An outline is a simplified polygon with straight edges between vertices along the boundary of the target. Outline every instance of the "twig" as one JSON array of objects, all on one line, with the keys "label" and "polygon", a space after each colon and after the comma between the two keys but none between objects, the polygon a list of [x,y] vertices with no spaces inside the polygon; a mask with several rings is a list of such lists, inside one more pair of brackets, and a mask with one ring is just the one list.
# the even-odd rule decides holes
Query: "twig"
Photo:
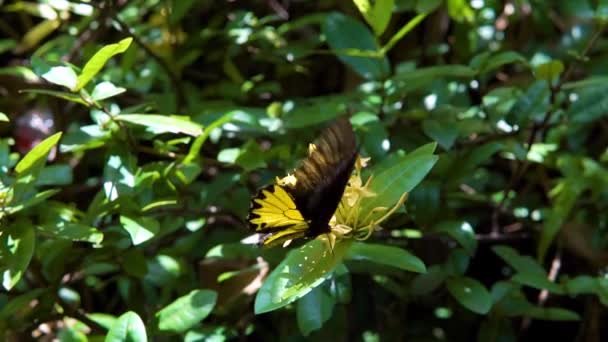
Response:
[{"label": "twig", "polygon": [[133,38],[133,41],[138,45],[163,69],[164,69],[170,80],[172,84],[175,89],[176,95],[176,105],[179,113],[185,102],[185,97],[183,88],[180,80],[177,76],[173,71],[167,62],[151,50],[133,31],[130,27],[117,16],[114,16],[113,20],[118,24],[121,31],[126,35],[128,35]]}]

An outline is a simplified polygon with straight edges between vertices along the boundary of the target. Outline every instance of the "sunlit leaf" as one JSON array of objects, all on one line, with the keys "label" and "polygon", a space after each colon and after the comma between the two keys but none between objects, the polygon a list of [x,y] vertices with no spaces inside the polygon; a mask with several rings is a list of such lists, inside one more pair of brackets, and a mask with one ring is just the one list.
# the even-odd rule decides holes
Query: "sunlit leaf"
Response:
[{"label": "sunlit leaf", "polygon": [[185,331],[191,328],[209,315],[215,305],[217,298],[216,292],[209,290],[194,290],[184,296],[180,297],[156,313],[158,321],[158,327],[160,331],[177,333]]},{"label": "sunlit leaf", "polygon": [[129,311],[120,316],[112,326],[105,338],[105,342],[147,342],[147,335],[145,325],[139,316],[134,311]]},{"label": "sunlit leaf", "polygon": [[86,63],[77,79],[77,83],[73,89],[74,91],[78,91],[84,87],[103,67],[109,59],[115,55],[125,52],[130,45],[133,39],[128,37],[115,44],[110,44],[105,46],[101,49],[92,57]]}]

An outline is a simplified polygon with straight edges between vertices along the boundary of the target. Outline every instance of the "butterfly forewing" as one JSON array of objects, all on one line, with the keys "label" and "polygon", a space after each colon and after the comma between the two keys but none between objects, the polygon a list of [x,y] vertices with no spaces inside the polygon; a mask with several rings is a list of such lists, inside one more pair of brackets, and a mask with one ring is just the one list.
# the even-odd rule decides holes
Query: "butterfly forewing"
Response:
[{"label": "butterfly forewing", "polygon": [[259,191],[252,201],[249,217],[250,227],[257,232],[263,233],[262,242],[265,246],[277,245],[286,241],[302,237],[313,237],[330,231],[328,223],[338,206],[355,163],[357,152],[355,135],[347,118],[341,118],[323,131],[314,148],[307,157],[295,171],[295,185],[271,185]]}]

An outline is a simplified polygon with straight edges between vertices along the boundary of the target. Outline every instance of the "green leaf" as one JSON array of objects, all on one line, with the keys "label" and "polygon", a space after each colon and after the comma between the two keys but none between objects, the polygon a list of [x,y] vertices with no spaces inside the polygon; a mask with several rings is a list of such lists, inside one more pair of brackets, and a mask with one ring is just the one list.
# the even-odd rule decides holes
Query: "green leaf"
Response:
[{"label": "green leaf", "polygon": [[470,22],[474,20],[475,14],[473,10],[469,5],[469,1],[463,0],[447,0],[448,13],[451,18],[458,22],[465,22],[463,21]]},{"label": "green leaf", "polygon": [[[374,35],[362,24],[356,20],[340,13],[333,12],[327,16],[322,29],[324,34],[331,49],[338,53],[338,57],[341,61],[349,66],[356,72],[363,77],[367,79],[382,79],[388,75],[390,67],[388,59],[381,54],[376,42]],[[364,56],[355,56],[357,53]]]},{"label": "green leaf", "polygon": [[7,229],[3,230],[2,235],[0,235],[0,255],[2,262],[0,265],[0,270],[2,270],[2,285],[7,291],[13,288],[22,277],[29,264],[34,252],[35,240],[35,235],[33,226],[29,222],[21,220],[15,223]]},{"label": "green leaf", "polygon": [[123,227],[129,234],[134,245],[138,245],[151,239],[159,232],[160,228],[158,221],[152,218],[148,217],[144,217],[132,218],[125,216],[120,216],[120,222]]},{"label": "green leaf", "polygon": [[26,199],[21,201],[14,201],[14,203],[11,203],[11,206],[7,207],[6,210],[9,214],[12,214],[42,202],[51,197],[60,191],[57,189],[50,189],[44,191],[38,192],[32,197]]},{"label": "green leaf", "polygon": [[365,224],[379,218],[385,214],[383,211],[375,212],[370,215],[373,209],[378,207],[389,208],[393,207],[399,200],[403,194],[412,190],[427,174],[436,162],[438,157],[432,154],[436,146],[435,143],[425,145],[410,153],[403,156],[398,156],[391,161],[391,164],[383,168],[381,163],[378,168],[372,169],[373,179],[370,186],[372,191],[376,196],[362,200],[360,217],[366,221]]},{"label": "green leaf", "polygon": [[456,300],[466,308],[478,314],[484,314],[488,313],[492,306],[492,297],[486,288],[478,281],[472,278],[459,276],[460,277],[452,277],[448,278],[446,283],[448,290]]},{"label": "green leaf", "polygon": [[108,60],[115,55],[125,52],[132,42],[132,38],[129,37],[124,39],[117,43],[104,46],[86,63],[81,73],[77,78],[77,83],[73,89],[75,91],[79,91],[100,71]]},{"label": "green leaf", "polygon": [[513,107],[509,115],[509,122],[523,126],[525,126],[529,121],[542,116],[549,110],[549,100],[550,90],[546,81],[537,81],[528,87],[525,94],[521,96]]},{"label": "green leaf", "polygon": [[121,87],[117,87],[111,82],[104,81],[96,85],[91,94],[91,97],[96,101],[100,101],[117,95],[122,93],[126,91],[126,89]]},{"label": "green leaf", "polygon": [[304,296],[327,279],[335,268],[342,260],[350,245],[349,241],[339,242],[331,252],[327,243],[319,239],[315,239],[300,247],[289,252],[285,258],[273,271],[264,282],[255,299],[255,313],[260,314],[281,308]]},{"label": "green leaf", "polygon": [[112,326],[105,338],[105,342],[147,342],[147,335],[145,325],[139,316],[134,311],[128,311],[119,317],[117,320]]},{"label": "green leaf", "polygon": [[80,95],[68,92],[56,91],[41,89],[25,89],[21,91],[25,93],[40,94],[47,95],[55,97],[86,106],[91,106],[87,102],[80,97]]},{"label": "green leaf", "polygon": [[394,6],[394,0],[376,0],[372,6],[368,0],[353,0],[353,1],[367,22],[373,29],[376,36],[380,36],[385,30],[390,20],[392,14],[392,10]]},{"label": "green leaf", "polygon": [[1,112],[0,113],[0,122],[8,122],[10,121],[8,117],[5,113]]},{"label": "green leaf", "polygon": [[446,121],[441,121],[429,119],[422,122],[422,128],[424,133],[434,140],[436,140],[440,146],[446,150],[449,150],[453,145],[459,133],[458,129],[454,122]]},{"label": "green leaf", "polygon": [[551,192],[553,199],[553,205],[547,216],[545,223],[541,232],[541,236],[538,245],[537,252],[538,260],[543,260],[549,247],[557,235],[566,219],[568,218],[581,193],[585,190],[585,186],[577,176],[560,181],[558,184]]},{"label": "green leaf", "polygon": [[547,276],[546,272],[542,266],[536,260],[529,256],[522,256],[514,249],[508,246],[495,246],[491,249],[500,257],[511,267],[518,273],[531,273],[539,275],[546,277]]},{"label": "green leaf", "polygon": [[416,12],[421,13],[429,13],[435,10],[440,6],[442,5],[443,1],[444,0],[424,0],[420,1],[416,1],[416,6],[415,8]]},{"label": "green leaf", "polygon": [[579,91],[574,93],[577,97],[577,100],[572,104],[567,112],[566,116],[570,118],[572,122],[581,123],[586,123],[594,121],[608,115],[608,87],[605,82],[604,84],[585,87]]},{"label": "green leaf", "polygon": [[528,272],[526,273],[517,273],[511,278],[514,282],[541,290],[547,290],[552,293],[561,295],[566,293],[564,289],[561,285],[549,281],[546,275],[539,274],[535,273]]},{"label": "green leaf", "polygon": [[403,37],[411,31],[422,22],[422,20],[429,14],[425,12],[418,15],[411,19],[396,33],[392,36],[386,44],[382,47],[380,51],[382,55],[386,55]]},{"label": "green leaf", "polygon": [[49,71],[48,71],[40,76],[51,83],[63,86],[71,90],[74,90],[76,86],[78,81],[76,73],[69,67],[65,66],[54,66],[56,67],[51,67]]},{"label": "green leaf", "polygon": [[199,124],[188,120],[187,117],[170,116],[151,114],[120,114],[114,119],[148,127],[147,128],[152,132],[156,134],[167,133],[181,133],[196,137],[203,133],[203,127]]},{"label": "green leaf", "polygon": [[55,237],[72,241],[83,241],[92,243],[98,245],[103,241],[104,233],[93,227],[78,223],[66,223],[68,224],[44,225],[40,226],[40,229],[55,236]]},{"label": "green leaf", "polygon": [[423,262],[419,258],[405,250],[397,247],[368,243],[354,242],[348,251],[345,257],[348,260],[365,260],[384,265],[395,267],[407,271],[422,273],[426,273],[426,268]]},{"label": "green leaf", "polygon": [[474,256],[477,245],[477,240],[475,236],[475,232],[472,227],[468,222],[464,221],[448,221],[440,223],[436,228],[436,231],[445,233],[451,237],[455,240],[462,246],[469,256]]},{"label": "green leaf", "polygon": [[158,321],[158,326],[159,330],[165,332],[180,333],[186,331],[207,317],[211,312],[216,303],[217,295],[216,291],[206,290],[194,290],[184,296],[180,297],[156,313]]},{"label": "green leaf", "polygon": [[10,299],[7,303],[3,303],[3,305],[0,310],[0,320],[5,321],[9,318],[15,316],[30,305],[33,300],[47,293],[49,289],[43,288],[38,288],[36,289],[32,289],[25,293]]},{"label": "green leaf", "polygon": [[541,64],[535,67],[534,70],[535,77],[539,80],[543,80],[547,82],[551,83],[558,79],[561,74],[564,70],[564,66],[562,62],[558,60],[552,60],[552,61]]},{"label": "green leaf", "polygon": [[320,329],[326,321],[330,319],[332,314],[333,308],[336,302],[335,299],[330,296],[324,291],[323,287],[316,287],[305,296],[298,301],[296,310],[297,314],[297,320],[298,326],[302,335],[307,336],[313,331]]},{"label": "green leaf", "polygon": [[297,106],[292,110],[285,114],[283,120],[287,128],[302,128],[328,121],[344,114],[346,107],[345,103],[346,99],[340,95],[335,97],[320,97]]},{"label": "green leaf", "polygon": [[447,65],[427,67],[396,74],[393,78],[395,80],[410,82],[416,82],[425,79],[432,80],[438,78],[471,78],[477,75],[476,71],[470,67],[465,65],[459,65],[455,64],[453,65]]},{"label": "green leaf", "polygon": [[579,314],[570,310],[560,308],[540,307],[536,306],[532,306],[526,310],[525,315],[532,318],[541,320],[558,321],[577,321],[582,319]]},{"label": "green leaf", "polygon": [[503,51],[505,52],[500,52],[492,56],[487,58],[482,64],[478,66],[479,74],[485,74],[491,72],[505,65],[515,63],[521,63],[526,64],[527,60],[520,54],[514,51]]},{"label": "green leaf", "polygon": [[45,163],[48,155],[52,148],[57,144],[61,137],[63,133],[59,132],[45,139],[37,145],[24,156],[15,167],[15,171],[19,174],[22,174],[33,169],[33,168],[38,167]]}]

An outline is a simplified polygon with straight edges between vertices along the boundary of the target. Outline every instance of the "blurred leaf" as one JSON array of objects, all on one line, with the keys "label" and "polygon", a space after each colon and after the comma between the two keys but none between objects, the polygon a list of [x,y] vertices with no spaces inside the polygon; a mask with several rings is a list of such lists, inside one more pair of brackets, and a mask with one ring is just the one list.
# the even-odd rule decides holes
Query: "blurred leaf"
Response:
[{"label": "blurred leaf", "polygon": [[460,22],[465,21],[470,22],[474,19],[475,13],[471,8],[466,0],[447,0],[447,6],[450,17],[456,21]]},{"label": "blurred leaf", "polygon": [[578,178],[573,178],[562,180],[558,184],[552,191],[553,205],[547,216],[547,218],[542,230],[540,239],[537,250],[537,255],[539,260],[543,260],[549,247],[560,230],[562,225],[568,217],[578,198],[583,191],[585,187]]},{"label": "blurred leaf", "polygon": [[44,294],[48,294],[49,290],[45,288],[37,288],[30,291],[26,293],[13,297],[0,308],[0,320],[5,321],[11,317],[15,317],[21,311],[28,307],[32,301]]},{"label": "blurred leaf", "polygon": [[160,331],[176,333],[184,332],[197,324],[208,316],[215,305],[217,298],[217,292],[209,290],[193,290],[188,294],[180,297],[156,313],[158,321],[158,327]]},{"label": "blurred leaf", "polygon": [[56,67],[51,67],[49,71],[40,76],[49,82],[55,84],[60,85],[72,90],[74,89],[77,83],[77,76],[75,72],[69,67],[63,66],[54,66]]},{"label": "blurred leaf", "polygon": [[38,94],[42,94],[51,96],[55,97],[76,103],[86,106],[90,105],[77,94],[67,92],[47,90],[43,89],[25,89],[21,92],[27,93]]},{"label": "blurred leaf", "polygon": [[527,60],[520,54],[514,51],[503,51],[489,57],[480,65],[476,67],[478,68],[480,74],[488,73],[497,69],[505,65],[515,63],[519,63],[526,64]]},{"label": "blurred leaf", "polygon": [[9,227],[8,229],[4,229],[0,237],[0,260],[2,260],[2,264],[0,264],[0,270],[2,270],[2,284],[5,290],[11,290],[19,281],[27,268],[34,253],[35,239],[35,235],[33,227],[28,221],[20,220]]},{"label": "blurred leaf", "polygon": [[575,93],[577,96],[577,100],[571,105],[566,114],[566,115],[572,122],[579,123],[584,123],[591,122],[607,115],[608,101],[608,87],[604,82],[604,84],[586,87]]},{"label": "blurred leaf", "polygon": [[283,118],[286,128],[301,128],[322,123],[343,115],[346,109],[345,100],[343,97],[323,97],[310,101],[306,102],[296,106],[293,110],[289,111]]},{"label": "blurred leaf", "polygon": [[441,267],[437,265],[431,265],[426,272],[427,273],[418,274],[412,281],[410,290],[412,295],[417,296],[427,295],[436,290],[442,285],[445,280],[447,276]]},{"label": "blurred leaf", "polygon": [[524,126],[529,122],[545,114],[549,109],[549,97],[550,91],[547,82],[539,80],[530,85],[523,96],[521,96],[513,107],[509,115],[512,119],[508,121],[518,125]]},{"label": "blurred leaf", "polygon": [[481,283],[474,279],[467,277],[451,277],[447,279],[446,285],[448,290],[457,301],[468,309],[479,314],[484,314],[488,313],[492,306],[492,299],[489,292]]},{"label": "blurred leaf", "polygon": [[546,277],[546,272],[544,269],[536,260],[529,256],[522,256],[514,249],[508,246],[495,246],[491,249],[505,262],[517,272],[522,273],[530,273],[535,274]]},{"label": "blurred leaf", "polygon": [[313,331],[320,329],[326,321],[330,319],[332,314],[333,308],[335,304],[335,300],[324,291],[322,287],[316,287],[298,301],[296,310],[297,314],[297,321],[299,329],[303,336],[308,336]]},{"label": "blurred leaf", "polygon": [[57,19],[53,19],[49,20],[43,20],[33,27],[23,35],[21,40],[18,45],[15,49],[17,53],[22,53],[31,49],[39,44],[43,40],[54,32],[61,24],[61,20]]},{"label": "blurred leaf", "polygon": [[115,55],[125,52],[130,45],[133,39],[129,37],[124,39],[117,43],[104,46],[89,59],[83,68],[82,72],[78,75],[77,82],[71,89],[78,91],[82,89],[100,71],[109,59]]},{"label": "blurred leaf", "polygon": [[416,4],[416,12],[421,13],[429,13],[433,11],[443,4],[443,0],[423,0],[421,1],[417,1]]},{"label": "blurred leaf", "polygon": [[373,209],[379,207],[384,207],[389,208],[395,205],[404,193],[411,191],[426,175],[437,161],[438,157],[432,154],[437,144],[427,144],[404,156],[396,157],[390,164],[385,167],[380,164],[371,170],[374,178],[371,184],[371,191],[377,195],[369,198],[362,201],[360,215],[366,219],[366,224],[382,216],[384,212],[376,212],[370,215]]},{"label": "blurred leaf", "polygon": [[63,133],[59,132],[45,139],[37,145],[24,156],[15,167],[15,171],[19,174],[23,174],[35,168],[39,167],[46,162],[47,157],[51,150],[58,142]]},{"label": "blurred leaf", "polygon": [[454,122],[443,121],[433,120],[424,120],[422,126],[423,130],[429,137],[438,142],[439,145],[446,150],[449,150],[453,145],[455,141],[458,136],[458,129]]},{"label": "blurred leaf", "polygon": [[343,241],[335,245],[333,251],[329,250],[326,242],[316,239],[297,249],[291,250],[283,260],[265,280],[255,299],[255,313],[260,314],[281,308],[304,296],[327,279],[336,266],[341,262],[350,245],[349,241]]},{"label": "blurred leaf", "polygon": [[[381,79],[387,76],[389,69],[389,63],[386,57],[381,56],[374,35],[362,24],[356,20],[340,13],[334,12],[327,16],[322,29],[323,33],[326,37],[328,44],[341,61],[351,67],[356,72],[363,77],[369,79]],[[364,57],[354,56],[359,52],[376,54],[376,57]]]},{"label": "blurred leaf", "polygon": [[8,122],[10,121],[8,117],[5,113],[1,112],[0,113],[0,122]]},{"label": "blurred leaf", "polygon": [[547,277],[536,273],[527,272],[525,273],[518,273],[513,276],[512,280],[523,285],[529,286],[541,290],[547,290],[552,293],[557,294],[565,294],[563,287],[557,284],[550,281]]},{"label": "blurred leaf", "polygon": [[54,225],[45,225],[39,226],[43,231],[54,235],[55,237],[72,241],[83,241],[95,244],[100,244],[103,240],[104,234],[100,231],[93,227],[77,223],[66,223],[68,224]]},{"label": "blurred leaf", "polygon": [[373,29],[376,36],[381,36],[389,23],[394,5],[394,0],[376,0],[372,5],[369,0],[353,0],[353,1],[367,22]]},{"label": "blurred leaf", "polygon": [[144,217],[132,218],[122,215],[120,217],[120,222],[122,226],[129,234],[134,245],[138,245],[147,241],[151,239],[158,233],[160,229],[158,221],[152,218],[148,217]]},{"label": "blurred leaf", "polygon": [[381,54],[385,55],[407,34],[411,31],[422,22],[422,20],[429,14],[425,12],[418,15],[411,19],[396,33],[392,36],[389,40],[381,49]]},{"label": "blurred leaf", "polygon": [[124,121],[147,127],[151,132],[156,134],[167,133],[181,133],[196,137],[203,133],[203,127],[197,123],[189,121],[185,117],[150,114],[121,114],[115,117],[116,120]]},{"label": "blurred leaf", "polygon": [[145,325],[139,316],[134,311],[129,311],[120,316],[112,326],[105,338],[105,342],[147,342],[147,335]]},{"label": "blurred leaf", "polygon": [[348,251],[345,257],[348,260],[367,260],[376,263],[395,267],[407,271],[422,273],[426,273],[426,268],[422,260],[405,250],[397,247],[368,243],[354,242]]},{"label": "blurred leaf", "polygon": [[126,89],[121,87],[117,87],[111,82],[104,81],[96,85],[92,92],[91,97],[96,101],[100,101],[117,95],[122,93],[126,91]]},{"label": "blurred leaf", "polygon": [[550,83],[558,79],[561,74],[564,70],[564,66],[562,62],[558,60],[554,60],[549,62],[541,64],[535,67],[534,70],[535,75],[538,80],[543,80]]},{"label": "blurred leaf", "polygon": [[439,224],[435,229],[436,231],[445,233],[451,237],[458,242],[471,257],[473,257],[475,253],[477,246],[477,240],[472,226],[468,222],[464,221],[447,221]]}]

